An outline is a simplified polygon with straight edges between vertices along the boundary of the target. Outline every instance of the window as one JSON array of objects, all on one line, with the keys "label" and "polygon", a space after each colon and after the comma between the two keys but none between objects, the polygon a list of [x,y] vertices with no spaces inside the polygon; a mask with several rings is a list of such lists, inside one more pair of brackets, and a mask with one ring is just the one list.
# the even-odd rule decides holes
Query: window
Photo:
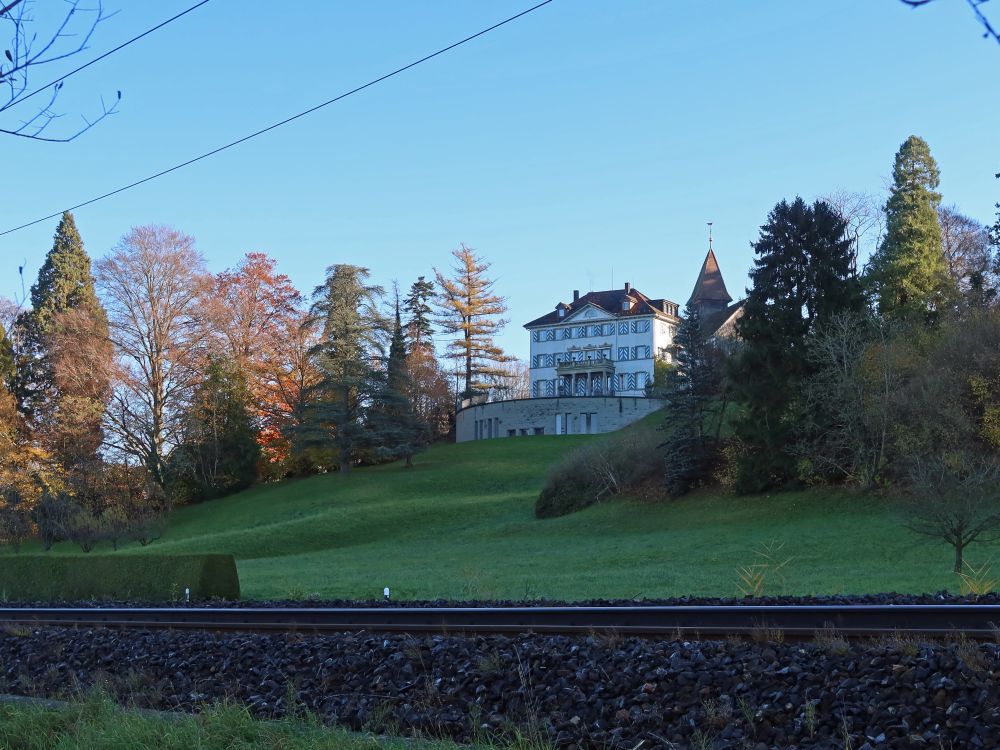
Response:
[{"label": "window", "polygon": [[534,430],[534,435],[544,435],[544,427],[535,427]]},{"label": "window", "polygon": [[650,347],[647,345],[641,345],[633,347],[632,359],[636,360],[641,359],[649,358],[650,354]]},{"label": "window", "polygon": [[508,429],[507,432],[507,436],[510,437],[514,437],[518,434],[516,429]]},{"label": "window", "polygon": [[588,334],[588,330],[587,326],[582,326],[575,329],[575,336],[578,338],[586,338]]},{"label": "window", "polygon": [[559,308],[558,311],[558,316],[561,320],[565,315],[565,309],[563,308]]},{"label": "window", "polygon": [[534,381],[532,384],[532,388],[531,393],[533,398],[537,398],[540,396],[541,384],[542,381]]},{"label": "window", "polygon": [[572,339],[572,328],[562,328],[561,331],[561,339],[565,340],[566,339]]},{"label": "window", "polygon": [[589,332],[591,336],[599,336],[602,334],[603,326],[601,325],[593,325],[589,327]]},{"label": "window", "polygon": [[627,311],[630,309],[631,305],[631,301],[628,297],[622,301],[622,309],[623,311]]},{"label": "window", "polygon": [[614,335],[615,331],[615,323],[606,323],[602,325],[602,335],[609,336]]},{"label": "window", "polygon": [[531,341],[536,343],[540,341],[540,331],[538,330],[532,330],[531,335]]},{"label": "window", "polygon": [[556,333],[554,329],[548,329],[544,332],[545,334],[544,341],[555,341],[555,333]]},{"label": "window", "polygon": [[618,361],[626,361],[630,360],[630,349],[627,347],[618,347]]},{"label": "window", "polygon": [[618,331],[619,335],[627,335],[629,332],[629,322],[620,322],[618,325]]},{"label": "window", "polygon": [[520,435],[523,436],[527,436],[528,434],[528,429],[526,428],[521,428],[520,431]]},{"label": "window", "polygon": [[649,331],[650,320],[642,320],[632,321],[632,333],[645,333]]}]

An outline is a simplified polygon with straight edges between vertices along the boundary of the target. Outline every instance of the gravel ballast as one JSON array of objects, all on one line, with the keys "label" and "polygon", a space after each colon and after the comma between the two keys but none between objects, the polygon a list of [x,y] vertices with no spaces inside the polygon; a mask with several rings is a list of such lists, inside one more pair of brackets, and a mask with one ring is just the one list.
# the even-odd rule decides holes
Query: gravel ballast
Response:
[{"label": "gravel ballast", "polygon": [[555,636],[482,637],[340,634],[330,636],[233,634],[70,629],[10,630],[0,632],[0,692],[60,698],[99,684],[124,701],[144,708],[194,710],[203,704],[227,699],[246,703],[258,717],[275,717],[302,706],[329,722],[360,730],[448,737],[465,742],[514,730],[535,731],[559,748],[702,748],[767,750],[771,748],[1000,748],[1000,690],[995,681],[1000,646],[958,641],[930,645],[900,639],[868,644],[842,641],[832,633],[808,643],[733,641],[662,641],[601,635],[582,638]]}]

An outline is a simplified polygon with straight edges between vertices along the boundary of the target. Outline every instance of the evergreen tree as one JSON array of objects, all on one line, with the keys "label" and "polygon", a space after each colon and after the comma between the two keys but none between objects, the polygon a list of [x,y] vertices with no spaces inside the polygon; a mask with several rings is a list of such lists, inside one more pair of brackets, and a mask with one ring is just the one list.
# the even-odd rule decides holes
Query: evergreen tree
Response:
[{"label": "evergreen tree", "polygon": [[168,462],[168,483],[175,495],[182,499],[199,501],[223,496],[247,488],[256,480],[260,449],[257,439],[257,430],[248,408],[248,386],[240,369],[212,357],[207,365],[203,381],[195,389],[193,403],[187,415],[182,443],[172,454]]},{"label": "evergreen tree", "polygon": [[110,345],[107,314],[96,294],[90,259],[84,248],[72,215],[65,211],[56,231],[53,244],[31,290],[32,309],[19,315],[21,349],[18,353],[15,391],[21,408],[43,444],[48,447],[67,470],[94,457],[102,441],[102,415],[110,397],[110,362],[113,355]]},{"label": "evergreen tree", "polygon": [[870,261],[867,271],[868,282],[877,299],[879,312],[893,318],[925,318],[953,299],[956,294],[955,283],[950,279],[942,245],[942,236],[938,212],[941,196],[935,191],[939,184],[939,170],[924,139],[911,135],[902,145],[896,155],[893,170],[893,183],[886,206],[886,234],[881,245]]},{"label": "evergreen tree", "polygon": [[667,371],[663,392],[656,394],[666,400],[664,429],[668,435],[664,443],[666,461],[665,486],[670,495],[676,497],[682,495],[707,478],[715,464],[724,405],[712,404],[721,391],[721,360],[715,347],[705,339],[698,305],[689,301],[684,312],[684,318],[676,333],[673,348],[674,366]]},{"label": "evergreen tree", "polygon": [[750,275],[753,283],[736,328],[744,344],[730,363],[730,379],[734,394],[744,407],[734,429],[745,450],[737,466],[737,492],[756,492],[785,483],[793,475],[794,461],[789,450],[796,419],[796,398],[800,385],[809,372],[807,349],[810,336],[836,313],[862,310],[864,304],[859,283],[852,271],[852,247],[845,233],[846,223],[828,204],[818,201],[810,207],[799,197],[792,204],[782,201],[771,211],[754,247],[757,257]]},{"label": "evergreen tree", "polygon": [[439,304],[441,309],[438,322],[445,333],[457,335],[449,344],[447,357],[456,361],[464,377],[464,389],[462,394],[466,399],[490,387],[484,379],[490,377],[504,377],[505,371],[495,365],[512,361],[494,342],[494,337],[508,322],[499,316],[507,311],[505,298],[494,293],[494,282],[485,276],[491,265],[464,244],[452,253],[457,262],[453,269],[454,277],[448,278],[435,269],[439,290]]},{"label": "evergreen tree", "polygon": [[433,348],[433,327],[431,321],[432,311],[431,302],[435,296],[434,284],[421,275],[411,286],[404,303],[407,316],[405,331],[409,341],[411,350],[423,347]]},{"label": "evergreen tree", "polygon": [[407,349],[402,324],[398,294],[395,309],[395,317],[383,384],[374,407],[371,422],[379,443],[378,452],[382,457],[392,459],[405,458],[406,469],[412,467],[412,456],[424,448],[427,431],[417,415],[407,394],[410,378],[407,361]]},{"label": "evergreen tree", "polygon": [[346,473],[362,448],[372,446],[374,438],[367,421],[368,411],[380,392],[381,378],[377,365],[383,358],[383,343],[387,328],[386,322],[378,310],[378,301],[384,292],[380,287],[366,285],[369,269],[347,264],[337,264],[328,269],[326,282],[315,290],[311,314],[322,327],[320,341],[313,349],[312,354],[321,377],[304,423],[298,433],[296,451],[323,450],[332,441],[336,448],[339,471]]}]

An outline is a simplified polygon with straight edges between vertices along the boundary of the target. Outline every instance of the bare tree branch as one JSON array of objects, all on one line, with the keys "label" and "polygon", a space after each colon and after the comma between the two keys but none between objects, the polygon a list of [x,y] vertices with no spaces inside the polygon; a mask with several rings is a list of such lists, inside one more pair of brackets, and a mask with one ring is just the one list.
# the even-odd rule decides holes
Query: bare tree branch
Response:
[{"label": "bare tree branch", "polygon": [[[4,61],[0,58],[0,84],[6,87],[6,96],[0,98],[0,114],[38,91],[28,91],[31,72],[37,68],[67,59],[86,50],[98,25],[110,17],[104,11],[102,0],[96,0],[96,7],[85,7],[81,5],[82,0],[68,0],[68,10],[63,14],[53,30],[39,37],[38,31],[30,31],[32,25],[36,23],[30,12],[32,6],[30,0],[19,0],[8,3],[0,12],[0,20],[12,25],[12,36],[4,55],[10,67],[4,67]],[[52,109],[63,86],[61,81],[52,86],[48,101],[32,115],[15,126],[0,127],[0,134],[8,135],[49,142],[67,142],[73,140],[116,111],[117,104],[121,97],[120,91],[113,105],[108,107],[102,98],[100,114],[93,118],[82,117],[84,125],[67,136],[51,137],[43,134],[50,125],[62,115]]]},{"label": "bare tree branch", "polygon": [[[966,0],[978,21],[984,28],[983,37],[989,39],[991,38],[1000,44],[1000,30],[994,27],[982,10],[981,6],[985,4],[989,0]],[[919,8],[936,0],[899,0],[904,4],[912,8]]]}]

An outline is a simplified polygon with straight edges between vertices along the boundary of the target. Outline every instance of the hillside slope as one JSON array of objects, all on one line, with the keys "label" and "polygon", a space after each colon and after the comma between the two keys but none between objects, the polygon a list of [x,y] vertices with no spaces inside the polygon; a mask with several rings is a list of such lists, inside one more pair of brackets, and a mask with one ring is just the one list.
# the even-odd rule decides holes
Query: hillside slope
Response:
[{"label": "hillside slope", "polygon": [[[164,539],[150,547],[159,552],[220,551],[236,555],[246,598],[305,596],[373,598],[389,585],[395,598],[651,597],[684,594],[736,595],[738,566],[754,563],[753,548],[773,540],[784,543],[780,559],[791,558],[781,577],[768,581],[767,593],[829,593],[897,590],[919,592],[956,587],[947,546],[925,542],[902,530],[880,499],[841,491],[819,490],[740,498],[701,494],[678,501],[652,504],[622,498],[564,518],[537,522],[532,507],[549,465],[573,446],[594,438],[582,436],[535,436],[455,445],[439,445],[417,457],[412,471],[398,464],[358,470],[346,478],[330,475],[258,487],[232,497],[178,510]],[[971,549],[972,561],[985,560],[1000,547]]]},{"label": "hillside slope", "polygon": [[[737,568],[761,562],[753,551],[768,543],[784,544],[776,560],[790,560],[778,576],[767,575],[765,594],[857,593],[880,591],[925,592],[957,588],[949,546],[923,540],[904,530],[881,498],[840,490],[823,489],[739,498],[704,492],[676,501],[651,503],[623,497],[562,518],[540,521],[533,517],[533,505],[549,467],[571,449],[599,436],[533,436],[435,446],[417,457],[411,471],[398,464],[356,470],[350,476],[328,475],[259,486],[234,496],[176,510],[164,538],[144,549],[133,544],[116,553],[102,545],[94,554],[227,552],[236,556],[245,598],[325,597],[378,598],[386,585],[396,598],[525,598],[584,599],[739,594]],[[966,559],[979,564],[1000,553],[1000,544],[968,549]],[[76,546],[60,542],[50,554],[80,553]]]}]

